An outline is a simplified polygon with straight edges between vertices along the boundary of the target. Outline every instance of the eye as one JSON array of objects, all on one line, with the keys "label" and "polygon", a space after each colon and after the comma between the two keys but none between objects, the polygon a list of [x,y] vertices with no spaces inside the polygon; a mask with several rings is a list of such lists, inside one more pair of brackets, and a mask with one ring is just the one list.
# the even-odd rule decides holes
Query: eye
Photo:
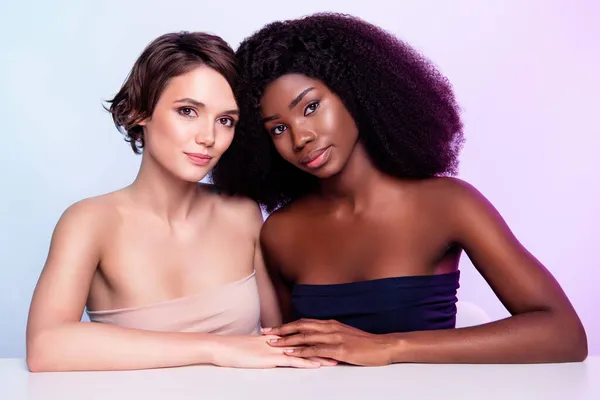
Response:
[{"label": "eye", "polygon": [[178,113],[183,116],[191,118],[196,117],[197,115],[196,111],[193,108],[189,107],[182,107],[178,109]]},{"label": "eye", "polygon": [[220,117],[222,118],[218,118],[217,121],[218,123],[228,127],[232,127],[235,125],[235,121],[232,118],[228,117]]},{"label": "eye", "polygon": [[306,116],[311,114],[315,112],[318,108],[320,104],[319,101],[315,101],[309,104],[308,104],[304,111],[304,115]]},{"label": "eye", "polygon": [[285,125],[278,125],[274,127],[270,130],[271,134],[272,134],[277,136],[282,134],[287,128],[286,129]]}]

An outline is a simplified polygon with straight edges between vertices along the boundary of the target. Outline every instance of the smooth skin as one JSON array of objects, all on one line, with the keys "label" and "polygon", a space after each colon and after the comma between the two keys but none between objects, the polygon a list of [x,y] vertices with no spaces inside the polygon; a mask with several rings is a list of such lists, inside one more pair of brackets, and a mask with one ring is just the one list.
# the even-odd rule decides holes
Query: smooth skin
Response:
[{"label": "smooth skin", "polygon": [[[583,361],[587,356],[587,340],[585,331],[574,309],[560,286],[547,270],[517,239],[493,205],[470,184],[455,178],[436,178],[408,181],[385,175],[374,166],[359,139],[358,130],[351,116],[339,98],[322,82],[300,74],[287,74],[268,84],[261,100],[261,112],[276,149],[285,160],[320,179],[320,191],[309,195],[273,213],[264,224],[261,234],[261,243],[269,271],[275,286],[286,324],[265,329],[264,333],[283,336],[270,342],[274,348],[298,347],[287,352],[298,357],[322,357],[357,365],[383,365],[402,362],[437,363],[534,363]],[[332,321],[307,320],[291,321],[290,295],[293,284],[335,284],[391,277],[440,274],[457,271],[463,250],[512,316],[480,326],[455,329],[375,335]]]},{"label": "smooth skin", "polygon": [[[255,202],[245,199],[221,196],[199,181],[205,177],[231,143],[238,116],[237,105],[230,87],[224,77],[206,66],[200,66],[171,80],[161,95],[150,119],[139,122],[144,127],[145,147],[138,176],[131,185],[118,191],[77,202],[64,212],[54,231],[47,259],[32,299],[27,328],[27,363],[31,371],[126,370],[208,364],[228,367],[267,368],[280,366],[310,368],[318,367],[321,363],[287,356],[282,349],[269,346],[265,341],[276,336],[228,336],[200,333],[154,332],[80,321],[85,306],[94,311],[144,306],[167,300],[185,297],[247,277],[255,270],[260,294],[261,322],[263,326],[279,325],[281,318],[273,288],[265,269],[258,240],[263,215]],[[186,153],[203,153],[213,157],[207,165],[198,165],[192,162]]]}]

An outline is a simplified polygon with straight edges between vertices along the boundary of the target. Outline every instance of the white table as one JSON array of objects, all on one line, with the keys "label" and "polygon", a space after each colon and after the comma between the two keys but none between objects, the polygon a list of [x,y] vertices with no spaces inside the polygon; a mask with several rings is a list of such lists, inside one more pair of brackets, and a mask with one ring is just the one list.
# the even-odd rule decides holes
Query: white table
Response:
[{"label": "white table", "polygon": [[411,399],[461,400],[478,399],[576,400],[581,399],[600,400],[600,357],[591,357],[583,363],[531,365],[439,365],[401,364],[383,367],[362,367],[340,366],[311,370],[277,369],[265,370],[251,370],[231,369],[203,366],[155,370],[111,372],[29,373],[22,359],[0,359],[0,400],[46,400],[141,399],[146,400],[163,399],[167,400],[270,399],[290,400],[297,399],[359,399],[374,400],[387,398],[400,400]]}]

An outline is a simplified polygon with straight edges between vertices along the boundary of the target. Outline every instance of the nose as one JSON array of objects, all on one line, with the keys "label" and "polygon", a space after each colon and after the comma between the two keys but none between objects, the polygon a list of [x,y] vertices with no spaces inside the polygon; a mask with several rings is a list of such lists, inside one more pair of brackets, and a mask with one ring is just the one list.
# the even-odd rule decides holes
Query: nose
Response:
[{"label": "nose", "polygon": [[308,144],[316,139],[316,135],[313,131],[305,129],[301,129],[303,130],[298,130],[292,133],[293,146],[295,151],[300,151]]},{"label": "nose", "polygon": [[195,134],[195,143],[199,145],[203,145],[207,147],[212,147],[215,142],[215,128],[213,124],[206,124],[206,126],[201,127],[199,131]]}]

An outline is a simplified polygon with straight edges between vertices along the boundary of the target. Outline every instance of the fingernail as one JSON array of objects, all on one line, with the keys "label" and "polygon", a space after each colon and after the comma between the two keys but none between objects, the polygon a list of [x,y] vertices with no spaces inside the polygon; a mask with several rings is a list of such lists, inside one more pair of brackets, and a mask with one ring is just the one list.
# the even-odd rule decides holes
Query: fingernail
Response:
[{"label": "fingernail", "polygon": [[294,351],[294,349],[285,349],[284,352],[287,353],[293,353]]},{"label": "fingernail", "polygon": [[278,339],[270,339],[266,342],[273,343],[278,341]]},{"label": "fingernail", "polygon": [[268,332],[272,330],[272,328],[267,327],[265,328],[261,328],[262,332]]}]

